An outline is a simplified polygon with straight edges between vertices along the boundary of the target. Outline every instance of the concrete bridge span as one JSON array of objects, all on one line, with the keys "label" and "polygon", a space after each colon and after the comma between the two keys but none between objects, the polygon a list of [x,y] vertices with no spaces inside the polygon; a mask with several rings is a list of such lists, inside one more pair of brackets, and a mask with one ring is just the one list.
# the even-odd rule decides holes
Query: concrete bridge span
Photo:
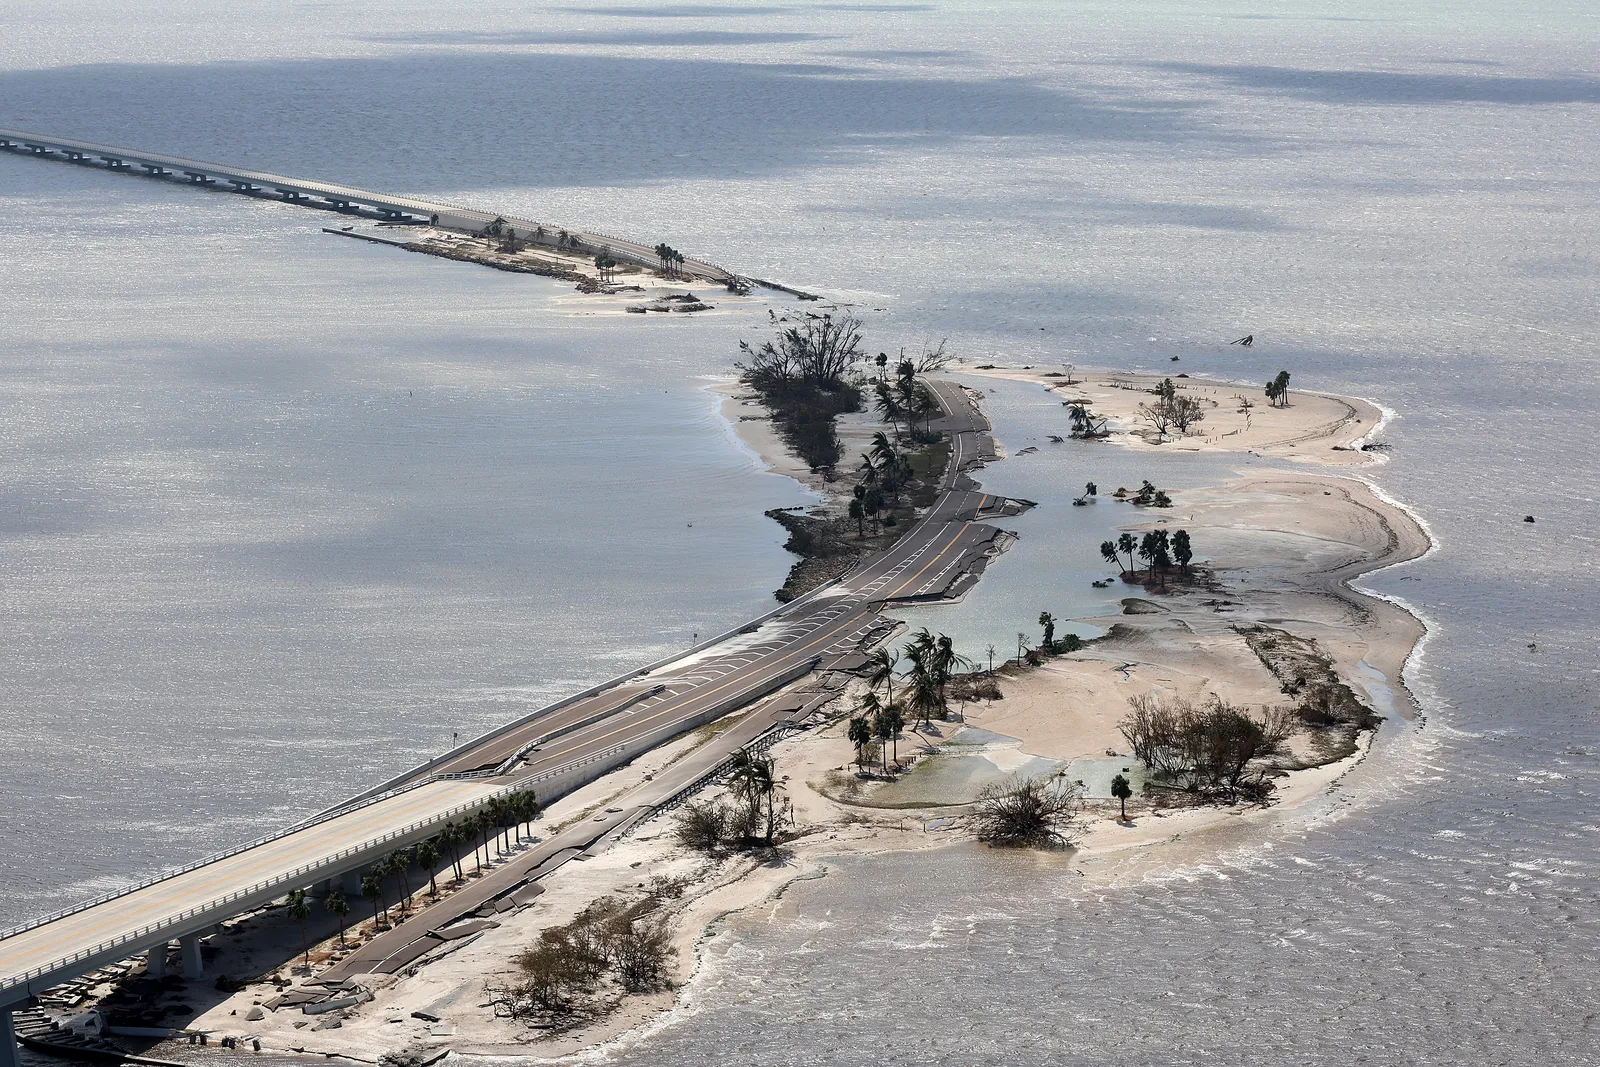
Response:
[{"label": "concrete bridge span", "polygon": [[[31,156],[196,185],[234,193],[345,212],[369,211],[387,220],[425,222],[444,228],[480,234],[497,223],[520,238],[552,247],[561,231],[577,238],[587,250],[609,250],[615,257],[649,267],[660,265],[654,247],[636,241],[416,198],[379,193],[334,183],[299,178],[168,155],[0,128],[0,150]],[[719,265],[689,257],[678,264],[678,272],[718,284],[741,283],[745,280]]]}]

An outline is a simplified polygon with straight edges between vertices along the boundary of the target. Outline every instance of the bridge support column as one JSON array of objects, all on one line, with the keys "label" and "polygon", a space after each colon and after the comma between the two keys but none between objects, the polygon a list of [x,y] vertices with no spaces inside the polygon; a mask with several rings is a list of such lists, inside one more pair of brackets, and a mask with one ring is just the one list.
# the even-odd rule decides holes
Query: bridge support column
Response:
[{"label": "bridge support column", "polygon": [[164,941],[148,949],[146,957],[146,972],[149,977],[160,978],[166,974],[167,955],[169,946],[168,942]]},{"label": "bridge support column", "polygon": [[196,980],[204,977],[203,964],[200,951],[199,934],[193,934],[180,939],[180,944],[185,979]]},{"label": "bridge support column", "polygon": [[20,1055],[15,1036],[12,1008],[0,1008],[0,1067],[20,1067]]},{"label": "bridge support column", "polygon": [[341,877],[341,891],[348,900],[353,903],[361,899],[361,891],[362,869],[357,869],[343,873]]}]

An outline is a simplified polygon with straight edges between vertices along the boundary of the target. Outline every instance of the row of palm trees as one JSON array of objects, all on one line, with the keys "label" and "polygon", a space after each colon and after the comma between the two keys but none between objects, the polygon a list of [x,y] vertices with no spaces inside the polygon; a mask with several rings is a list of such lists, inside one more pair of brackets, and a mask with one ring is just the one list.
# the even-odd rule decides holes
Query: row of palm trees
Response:
[{"label": "row of palm trees", "polygon": [[655,246],[653,250],[657,255],[663,272],[672,273],[679,273],[685,261],[685,257],[675,249],[663,242]]},{"label": "row of palm trees", "polygon": [[856,522],[859,536],[864,536],[864,524],[869,518],[877,535],[882,511],[889,506],[898,506],[901,488],[913,479],[914,471],[908,455],[881,430],[874,434],[872,449],[862,453],[859,482],[854,489],[854,498],[850,503],[848,511],[850,518]]},{"label": "row of palm trees", "polygon": [[[947,635],[934,635],[924,627],[898,652],[885,648],[876,649],[868,656],[866,668],[869,690],[859,705],[860,714],[852,719],[848,736],[856,747],[859,764],[866,746],[876,739],[894,744],[894,758],[898,762],[897,739],[906,722],[905,713],[909,712],[926,729],[934,715],[944,719],[948,711],[948,688],[956,673],[974,667],[974,662],[955,652],[952,639]],[[900,686],[900,696],[896,698],[896,684]],[[908,666],[901,671],[902,661]]]},{"label": "row of palm trees", "polygon": [[[501,856],[523,843],[523,826],[530,824],[542,809],[531,792],[516,792],[491,798],[483,807],[459,820],[445,823],[438,833],[412,847],[395,850],[373,863],[360,881],[360,894],[372,906],[374,927],[390,924],[389,904],[385,903],[391,877],[400,891],[398,905],[402,922],[410,910],[412,893],[409,876],[415,865],[427,872],[431,899],[438,900],[437,872],[444,866],[453,866],[458,882],[465,880],[462,864],[462,846],[471,843],[477,875],[490,859],[491,841]],[[308,966],[309,958],[305,924],[312,915],[306,891],[298,888],[287,895],[287,916],[300,926],[303,952]],[[340,946],[345,945],[346,920],[351,907],[344,893],[333,890],[324,900],[325,909],[338,919]]]},{"label": "row of palm trees", "polygon": [[900,373],[894,384],[881,380],[874,385],[875,406],[880,416],[891,425],[897,438],[916,435],[918,422],[923,423],[923,434],[931,434],[931,420],[943,410],[938,400],[926,386],[917,380],[915,370],[909,361],[900,363]]}]

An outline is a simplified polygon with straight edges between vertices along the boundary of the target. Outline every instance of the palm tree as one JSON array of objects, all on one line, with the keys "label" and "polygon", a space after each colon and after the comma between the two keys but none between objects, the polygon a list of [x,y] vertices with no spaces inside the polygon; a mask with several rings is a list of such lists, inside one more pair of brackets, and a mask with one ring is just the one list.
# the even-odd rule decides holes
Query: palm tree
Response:
[{"label": "palm tree", "polygon": [[1117,538],[1117,546],[1120,551],[1128,556],[1129,561],[1128,568],[1129,573],[1136,571],[1135,555],[1138,543],[1134,536],[1130,533],[1124,532]]},{"label": "palm tree", "polygon": [[893,758],[898,768],[898,738],[905,725],[905,719],[898,704],[892,704],[884,709],[883,714],[890,730],[890,736],[893,747]]},{"label": "palm tree", "polygon": [[310,918],[310,909],[304,889],[295,889],[288,894],[286,913],[291,920],[296,921],[300,929],[305,966],[309,971],[309,952],[306,936],[305,922]]},{"label": "palm tree", "polygon": [[1018,646],[1017,661],[1020,668],[1024,663],[1024,652],[1027,639],[1027,635],[1023,632],[1018,632],[1017,637]]},{"label": "palm tree", "polygon": [[947,635],[941,634],[934,643],[929,665],[935,685],[938,698],[938,707],[942,715],[947,712],[946,690],[957,668],[970,668],[975,665],[966,658],[954,652],[952,639]]},{"label": "palm tree", "polygon": [[430,894],[433,899],[438,900],[435,872],[440,863],[440,853],[435,839],[429,839],[420,843],[416,848],[417,862],[429,875]]},{"label": "palm tree", "polygon": [[346,919],[349,913],[349,903],[342,892],[335,890],[325,898],[325,906],[329,913],[334,915],[338,919],[339,925],[339,937],[341,947],[345,947],[345,929]]},{"label": "palm tree", "polygon": [[1100,550],[1102,557],[1108,562],[1121,568],[1121,562],[1115,541],[1107,540],[1101,543]]},{"label": "palm tree", "polygon": [[994,660],[997,650],[993,644],[988,644],[986,650],[988,661],[988,671],[992,676],[994,669]]},{"label": "palm tree", "polygon": [[456,878],[458,883],[462,881],[464,877],[460,863],[459,846],[465,839],[465,834],[461,826],[453,821],[445,823],[438,835],[439,840],[442,845],[450,848]]},{"label": "palm tree", "polygon": [[1186,576],[1189,572],[1189,565],[1193,557],[1192,546],[1190,536],[1186,530],[1180,529],[1173,533],[1171,540],[1172,553],[1181,570]]},{"label": "palm tree", "polygon": [[856,490],[857,495],[849,502],[848,511],[849,517],[855,521],[858,529],[858,540],[864,538],[864,526],[866,515],[866,510],[863,502],[865,493],[864,487],[857,485]]},{"label": "palm tree", "polygon": [[1040,614],[1038,621],[1043,630],[1043,646],[1047,653],[1053,650],[1054,644],[1053,640],[1055,625],[1055,617],[1047,611]]},{"label": "palm tree", "polygon": [[730,783],[733,793],[746,803],[753,818],[759,816],[763,798],[767,809],[766,828],[764,844],[771,846],[774,826],[774,813],[773,804],[776,782],[773,760],[769,757],[754,757],[742,749],[734,755]]},{"label": "palm tree", "polygon": [[532,836],[531,823],[538,816],[542,809],[533,792],[529,791],[518,794],[522,804],[523,820],[529,827],[530,838]]},{"label": "palm tree", "polygon": [[880,685],[886,687],[886,703],[893,703],[894,693],[894,683],[900,659],[899,655],[886,648],[880,647],[869,654],[866,660],[867,680],[870,687],[875,691]]},{"label": "palm tree", "polygon": [[851,719],[848,729],[848,738],[855,747],[856,751],[856,762],[859,768],[863,763],[863,752],[867,744],[872,740],[873,730],[869,719],[865,714]]},{"label": "palm tree", "polygon": [[929,724],[933,713],[941,708],[940,692],[933,672],[928,665],[928,656],[921,650],[914,647],[908,649],[908,656],[912,665],[909,675],[908,702],[912,711],[916,713],[925,729]]},{"label": "palm tree", "polygon": [[[386,895],[388,878],[391,873],[391,856],[384,856],[374,862],[370,869],[370,873],[377,881],[381,895]],[[386,921],[388,917],[387,905],[384,906],[384,913]]]},{"label": "palm tree", "polygon": [[[491,824],[491,820],[487,810],[480,808],[471,819],[472,828],[478,838],[478,843],[475,847],[474,858],[477,869],[477,874],[481,875],[483,864],[486,860],[488,855],[488,834]],[[481,847],[484,859],[479,858],[479,848]]]},{"label": "palm tree", "polygon": [[1131,785],[1125,775],[1117,774],[1111,784],[1111,792],[1114,798],[1119,799],[1121,811],[1120,817],[1122,821],[1127,822],[1126,801],[1132,794]]},{"label": "palm tree", "polygon": [[401,849],[391,854],[388,863],[389,868],[395,876],[402,892],[400,903],[402,916],[407,913],[410,901],[411,892],[409,886],[408,872],[412,861],[411,852],[407,849]]},{"label": "palm tree", "polygon": [[880,382],[876,390],[876,407],[880,417],[889,422],[898,439],[900,435],[899,423],[904,414],[904,410],[887,383]]},{"label": "palm tree", "polygon": [[[383,895],[383,888],[380,880],[375,874],[369,874],[361,879],[361,895],[372,904],[375,930],[379,924],[379,903]],[[384,922],[387,923],[388,915],[386,905],[383,909]]]},{"label": "palm tree", "polygon": [[886,711],[881,710],[874,715],[872,724],[874,736],[880,741],[880,752],[883,773],[887,778],[888,772],[887,766],[889,749],[889,743],[893,736],[894,731]]}]

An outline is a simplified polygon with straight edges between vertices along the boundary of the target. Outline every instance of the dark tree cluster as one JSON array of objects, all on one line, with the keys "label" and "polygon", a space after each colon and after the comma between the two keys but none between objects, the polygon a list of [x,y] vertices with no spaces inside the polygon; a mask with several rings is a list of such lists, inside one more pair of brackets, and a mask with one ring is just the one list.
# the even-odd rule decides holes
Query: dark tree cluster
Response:
[{"label": "dark tree cluster", "polygon": [[837,318],[830,315],[808,315],[800,323],[781,328],[776,337],[758,345],[739,343],[745,358],[736,364],[742,382],[752,388],[772,411],[775,424],[787,443],[814,470],[831,472],[843,454],[834,421],[839,414],[860,410],[862,399],[860,388],[846,377],[851,368],[862,359],[860,321],[847,312]]},{"label": "dark tree cluster", "polygon": [[728,769],[728,786],[731,802],[712,801],[687,805],[678,820],[676,835],[679,842],[688,848],[708,853],[774,845],[778,828],[789,816],[789,804],[782,800],[782,790],[773,759],[741,750],[733,756]]},{"label": "dark tree cluster", "polygon": [[1005,781],[988,786],[980,793],[968,825],[977,838],[996,847],[1055,849],[1071,847],[1081,830],[1082,787],[1059,777],[1031,777],[1013,776]]},{"label": "dark tree cluster", "polygon": [[567,925],[544,930],[535,946],[516,958],[519,982],[494,997],[514,1018],[553,1017],[560,1019],[587,1014],[589,996],[607,983],[627,993],[650,993],[666,988],[671,943],[658,913],[666,901],[681,894],[682,885],[657,879],[643,898],[629,904],[613,896],[595,901]]},{"label": "dark tree cluster", "polygon": [[1175,564],[1186,577],[1189,573],[1193,555],[1192,541],[1187,531],[1182,529],[1170,532],[1160,528],[1147,532],[1137,539],[1130,533],[1122,533],[1117,540],[1104,540],[1100,546],[1101,555],[1108,562],[1121,567],[1123,555],[1127,556],[1126,574],[1138,574],[1135,558],[1145,561],[1147,580],[1159,580],[1164,588],[1167,573]]},{"label": "dark tree cluster", "polygon": [[1266,761],[1282,752],[1284,744],[1298,727],[1294,710],[1272,706],[1255,715],[1213,696],[1210,702],[1201,706],[1180,698],[1163,699],[1149,694],[1130,699],[1131,711],[1118,725],[1137,758],[1148,767],[1153,782],[1210,799],[1265,801],[1275,788],[1271,775],[1274,770]]},{"label": "dark tree cluster", "polygon": [[1204,420],[1205,414],[1203,407],[1198,399],[1180,394],[1172,379],[1167,377],[1153,392],[1157,398],[1152,402],[1139,405],[1139,413],[1154,426],[1158,433],[1164,436],[1172,429],[1176,429],[1180,434],[1188,432],[1191,427]]},{"label": "dark tree cluster", "polygon": [[1266,383],[1265,394],[1273,406],[1288,407],[1290,373],[1281,369],[1272,381]]},{"label": "dark tree cluster", "polygon": [[674,274],[679,273],[686,258],[675,249],[664,243],[660,243],[653,249],[657,256],[663,273]]}]

